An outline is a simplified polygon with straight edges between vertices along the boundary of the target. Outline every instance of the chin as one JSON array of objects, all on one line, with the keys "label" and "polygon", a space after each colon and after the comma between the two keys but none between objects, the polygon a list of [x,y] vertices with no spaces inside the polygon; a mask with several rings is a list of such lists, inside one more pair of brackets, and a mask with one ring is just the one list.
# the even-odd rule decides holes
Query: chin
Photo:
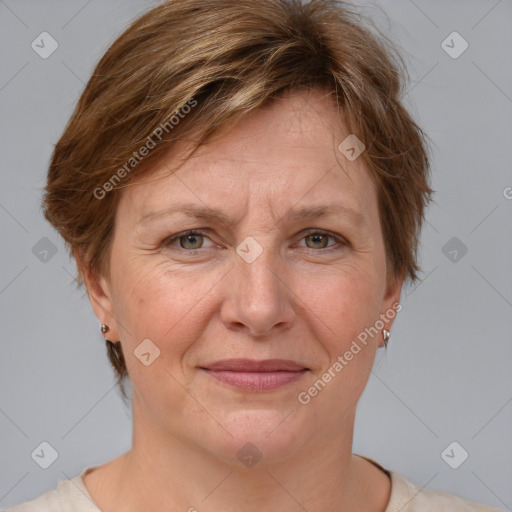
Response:
[{"label": "chin", "polygon": [[221,425],[232,435],[232,437],[219,427],[219,439],[213,439],[209,436],[210,441],[207,447],[208,451],[218,458],[233,466],[252,468],[261,468],[283,462],[295,453],[300,450],[305,441],[305,427],[298,422],[297,417],[290,413],[290,409],[282,410],[258,409],[236,411],[227,416]]}]

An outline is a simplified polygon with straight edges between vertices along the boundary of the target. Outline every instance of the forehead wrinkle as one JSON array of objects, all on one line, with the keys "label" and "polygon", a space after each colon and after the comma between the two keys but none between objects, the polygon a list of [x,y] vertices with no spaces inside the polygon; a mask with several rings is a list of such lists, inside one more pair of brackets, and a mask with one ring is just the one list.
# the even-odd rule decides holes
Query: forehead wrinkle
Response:
[{"label": "forehead wrinkle", "polygon": [[231,225],[233,222],[229,216],[220,210],[214,208],[196,205],[191,203],[185,203],[187,204],[176,205],[160,210],[151,211],[145,214],[139,219],[138,224],[146,224],[157,218],[172,216],[176,214],[181,214],[189,217],[193,217],[198,219],[215,221]]},{"label": "forehead wrinkle", "polygon": [[[187,204],[177,205],[161,210],[154,211],[146,213],[137,223],[142,224],[148,223],[157,218],[179,214],[203,220],[217,222],[232,226],[238,223],[239,219],[233,219],[226,213],[216,208],[200,206],[188,203]],[[334,215],[345,216],[349,218],[360,228],[366,228],[366,222],[364,216],[359,212],[349,207],[339,204],[330,204],[305,207],[289,211],[278,221],[283,221],[287,223],[292,223],[304,220],[311,220]]]}]

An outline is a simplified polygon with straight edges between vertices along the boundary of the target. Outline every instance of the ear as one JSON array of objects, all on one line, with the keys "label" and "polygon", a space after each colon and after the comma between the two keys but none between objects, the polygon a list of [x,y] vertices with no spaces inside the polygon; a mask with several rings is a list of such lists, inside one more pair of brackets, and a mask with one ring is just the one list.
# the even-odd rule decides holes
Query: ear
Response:
[{"label": "ear", "polygon": [[389,276],[386,283],[386,288],[383,300],[380,319],[381,318],[385,325],[384,329],[391,331],[391,328],[398,313],[402,308],[400,301],[401,291],[404,278],[403,272],[401,274],[394,276]]},{"label": "ear", "polygon": [[96,316],[101,324],[106,324],[109,328],[108,332],[104,334],[105,338],[113,342],[119,341],[119,328],[113,312],[113,306],[110,282],[105,276],[101,275],[96,271],[82,266],[82,274],[84,282],[91,305]]}]

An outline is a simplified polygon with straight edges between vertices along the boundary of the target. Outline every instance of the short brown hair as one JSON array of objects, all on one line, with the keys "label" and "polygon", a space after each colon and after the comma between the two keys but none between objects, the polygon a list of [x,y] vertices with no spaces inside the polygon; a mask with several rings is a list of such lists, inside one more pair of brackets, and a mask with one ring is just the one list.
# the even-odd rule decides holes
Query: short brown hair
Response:
[{"label": "short brown hair", "polygon": [[[46,217],[61,234],[77,263],[77,284],[83,284],[82,267],[108,275],[111,237],[120,190],[167,153],[173,142],[189,134],[195,134],[198,146],[221,128],[231,125],[252,111],[266,105],[283,93],[300,87],[328,89],[349,130],[364,142],[366,148],[361,156],[378,190],[379,211],[389,272],[414,282],[418,277],[417,251],[424,212],[433,192],[428,183],[429,163],[426,135],[401,104],[407,72],[402,59],[388,38],[349,4],[332,0],[170,0],[152,9],[133,22],[111,46],[97,65],[51,158],[43,205]],[[120,344],[108,343],[108,353],[124,395],[121,380],[127,373]],[[153,147],[139,160],[141,150],[151,139]],[[160,136],[155,143],[155,130]]]}]

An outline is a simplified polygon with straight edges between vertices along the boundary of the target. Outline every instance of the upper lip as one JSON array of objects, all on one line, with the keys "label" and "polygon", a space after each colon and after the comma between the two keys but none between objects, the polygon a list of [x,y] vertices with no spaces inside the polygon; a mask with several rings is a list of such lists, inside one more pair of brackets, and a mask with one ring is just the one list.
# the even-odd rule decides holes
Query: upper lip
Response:
[{"label": "upper lip", "polygon": [[225,360],[222,360],[200,367],[208,370],[225,371],[252,372],[279,371],[297,371],[308,370],[305,366],[292,360],[278,359],[257,360],[247,359],[229,359]]}]

